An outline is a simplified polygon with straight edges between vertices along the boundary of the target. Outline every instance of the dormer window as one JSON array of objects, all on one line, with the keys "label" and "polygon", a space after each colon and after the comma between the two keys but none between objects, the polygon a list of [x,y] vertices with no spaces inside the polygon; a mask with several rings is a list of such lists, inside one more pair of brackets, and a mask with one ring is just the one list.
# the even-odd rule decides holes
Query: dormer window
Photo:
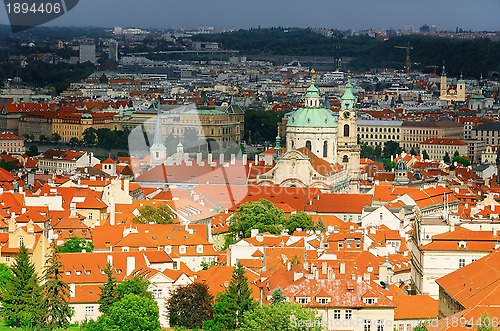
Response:
[{"label": "dormer window", "polygon": [[65,272],[66,276],[70,276],[71,275],[71,271],[67,271]]},{"label": "dormer window", "polygon": [[181,254],[185,254],[186,252],[186,247],[184,246],[180,246],[179,249],[179,253]]},{"label": "dormer window", "polygon": [[91,271],[89,270],[85,270],[85,273],[88,277],[91,273]]},{"label": "dormer window", "polygon": [[75,271],[75,273],[78,277],[79,276],[81,275],[81,271]]},{"label": "dormer window", "polygon": [[308,304],[309,300],[309,298],[305,297],[299,297],[295,300],[297,300],[297,303],[302,304]]},{"label": "dormer window", "polygon": [[467,242],[465,241],[459,241],[458,243],[458,247],[461,249],[466,249],[467,247]]},{"label": "dormer window", "polygon": [[376,303],[377,299],[376,301],[376,298],[364,298],[364,303],[367,304],[371,305]]},{"label": "dormer window", "polygon": [[330,300],[329,298],[321,297],[316,299],[319,304],[324,304],[322,305],[328,304]]}]

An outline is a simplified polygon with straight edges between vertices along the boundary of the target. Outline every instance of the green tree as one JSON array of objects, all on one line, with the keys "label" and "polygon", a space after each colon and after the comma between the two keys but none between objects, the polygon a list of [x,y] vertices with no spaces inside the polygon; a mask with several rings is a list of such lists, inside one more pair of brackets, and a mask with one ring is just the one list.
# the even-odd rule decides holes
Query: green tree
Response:
[{"label": "green tree", "polygon": [[275,234],[281,233],[284,221],[284,212],[276,207],[269,201],[261,198],[259,201],[248,202],[241,205],[232,215],[228,229],[233,239],[236,240],[250,237],[252,229],[257,229],[261,232],[269,232]]},{"label": "green tree", "polygon": [[251,296],[251,290],[249,286],[247,277],[243,274],[245,273],[243,265],[238,263],[232,274],[229,286],[224,293],[218,295],[215,304],[213,305],[214,311],[214,318],[203,323],[203,330],[211,331],[228,330],[236,330],[239,326],[241,322],[241,318],[245,312],[253,310],[256,306],[256,305]]},{"label": "green tree", "polygon": [[283,295],[283,291],[281,289],[277,288],[277,289],[273,291],[271,299],[271,304],[275,304],[279,303],[284,302],[286,301],[286,297]]},{"label": "green tree", "polygon": [[76,145],[80,143],[80,140],[79,139],[75,137],[71,137],[69,141],[70,144],[72,145]]},{"label": "green tree", "polygon": [[204,322],[213,318],[213,310],[212,305],[213,297],[210,293],[207,285],[200,283],[194,283],[177,288],[172,294],[166,305],[170,322],[170,326],[177,327],[183,327],[191,329],[201,327]]},{"label": "green tree", "polygon": [[321,215],[318,219],[316,226],[316,228],[322,232],[326,232],[326,230],[327,230],[321,217]]},{"label": "green tree", "polygon": [[496,329],[491,318],[486,314],[483,314],[480,319],[476,325],[477,331],[493,331]]},{"label": "green tree", "polygon": [[47,137],[48,136],[42,135],[39,136],[39,141],[41,142],[45,142],[49,140]]},{"label": "green tree", "polygon": [[392,161],[388,158],[384,159],[383,158],[383,163],[384,169],[389,171],[390,170],[394,169],[396,167],[396,163]]},{"label": "green tree", "polygon": [[17,162],[9,162],[3,159],[1,159],[0,162],[0,168],[2,168],[8,171],[11,171],[19,169]]},{"label": "green tree", "polygon": [[97,131],[95,128],[92,127],[86,128],[83,133],[83,140],[86,144],[90,145],[94,145],[96,143],[97,137]]},{"label": "green tree", "polygon": [[119,300],[123,298],[128,294],[132,294],[143,297],[147,298],[152,299],[152,293],[148,291],[148,289],[150,282],[138,276],[133,277],[125,281],[118,284],[116,288],[116,296]]},{"label": "green tree", "polygon": [[44,326],[52,330],[59,328],[67,328],[72,315],[72,311],[67,301],[69,294],[69,285],[62,280],[62,271],[61,269],[63,266],[59,259],[58,250],[55,241],[50,248],[50,254],[46,262],[46,266],[44,271],[43,300],[43,307],[45,314]]},{"label": "green tree", "polygon": [[458,155],[460,156],[454,156],[453,158],[453,162],[456,162],[463,165],[464,167],[468,167],[471,163],[471,162],[468,158]]},{"label": "green tree", "polygon": [[164,205],[155,208],[151,206],[146,206],[139,210],[139,214],[133,220],[134,223],[149,224],[149,223],[164,224],[169,224],[173,223],[174,214],[168,206]]},{"label": "green tree", "polygon": [[102,313],[106,313],[114,302],[118,300],[116,293],[116,289],[117,285],[115,277],[113,275],[113,269],[112,265],[108,262],[105,266],[104,271],[107,276],[107,282],[99,287],[101,291],[100,296],[98,301],[99,305],[99,311]]},{"label": "green tree", "polygon": [[414,327],[413,330],[414,331],[427,331],[427,330],[423,323],[420,323]]},{"label": "green tree", "polygon": [[410,155],[414,156],[418,155],[417,154],[416,150],[412,147],[410,150]]},{"label": "green tree", "polygon": [[160,331],[160,327],[158,306],[154,300],[140,295],[130,294],[126,294],[123,298],[112,304],[107,313],[100,316],[96,322],[90,321],[85,329],[88,331]]},{"label": "green tree", "polygon": [[5,322],[8,326],[15,327],[33,328],[41,324],[44,315],[43,311],[42,292],[38,277],[36,273],[34,265],[31,261],[28,253],[28,249],[23,245],[21,245],[15,260],[11,267],[11,274],[8,279],[5,286],[1,290],[2,314]]},{"label": "green tree", "polygon": [[382,155],[382,149],[380,145],[376,145],[378,146],[375,146],[374,151],[373,153],[375,158],[380,158]]},{"label": "green tree", "polygon": [[86,239],[78,237],[70,237],[69,239],[64,242],[65,243],[58,248],[61,253],[80,252],[84,251],[88,252],[92,252],[94,248],[94,246],[92,242],[86,240]]},{"label": "green tree", "polygon": [[300,228],[305,231],[306,230],[310,230],[315,228],[314,223],[312,220],[311,216],[306,213],[302,211],[299,212],[291,215],[289,218],[285,219],[284,224],[285,228],[289,230],[288,234],[291,234],[296,231],[297,228]]},{"label": "green tree", "polygon": [[422,156],[424,160],[428,160],[430,158],[428,152],[425,150],[422,151]]},{"label": "green tree", "polygon": [[385,158],[389,158],[392,156],[396,156],[394,155],[399,154],[402,152],[402,148],[400,146],[398,142],[392,141],[387,141],[384,145],[382,156]]},{"label": "green tree", "polygon": [[313,309],[307,308],[295,303],[282,302],[265,306],[259,307],[251,311],[249,311],[244,314],[242,321],[241,326],[238,330],[245,331],[253,331],[257,330],[268,331],[300,331],[304,330],[317,331],[321,330],[321,318],[315,315],[315,311]]},{"label": "green tree", "polygon": [[459,150],[455,150],[453,157],[457,157],[460,156],[459,152],[457,151]]},{"label": "green tree", "polygon": [[[12,277],[12,273],[9,268],[6,264],[1,263],[0,266],[0,289],[4,288],[4,287],[11,278]],[[1,296],[1,292],[0,290],[0,294]],[[1,297],[0,300],[1,302]]]},{"label": "green tree", "polygon": [[36,145],[32,145],[32,147],[31,145],[26,153],[27,155],[31,157],[35,156],[39,154],[38,146]]},{"label": "green tree", "polygon": [[443,161],[447,164],[449,164],[451,161],[450,156],[448,152],[446,152],[443,158]]},{"label": "green tree", "polygon": [[361,145],[360,157],[363,158],[374,158],[375,156],[374,149],[370,146],[366,144],[362,144],[364,145]]},{"label": "green tree", "polygon": [[60,141],[61,139],[61,137],[59,133],[56,132],[52,134],[51,139],[52,141],[56,143]]}]

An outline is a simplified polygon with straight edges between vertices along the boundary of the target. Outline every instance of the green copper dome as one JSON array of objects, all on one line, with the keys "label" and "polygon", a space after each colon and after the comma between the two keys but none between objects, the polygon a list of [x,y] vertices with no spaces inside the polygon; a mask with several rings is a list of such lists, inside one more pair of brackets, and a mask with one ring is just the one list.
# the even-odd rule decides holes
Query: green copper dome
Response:
[{"label": "green copper dome", "polygon": [[291,114],[288,119],[287,126],[292,127],[315,127],[320,128],[333,127],[337,127],[337,123],[331,111],[327,109],[321,108],[300,108]]}]

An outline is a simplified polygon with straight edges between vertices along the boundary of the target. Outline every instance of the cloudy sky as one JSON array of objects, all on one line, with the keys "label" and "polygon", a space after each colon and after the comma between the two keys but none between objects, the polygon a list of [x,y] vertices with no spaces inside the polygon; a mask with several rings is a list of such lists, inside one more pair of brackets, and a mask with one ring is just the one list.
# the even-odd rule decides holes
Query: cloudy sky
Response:
[{"label": "cloudy sky", "polygon": [[[454,29],[458,27],[477,30],[500,30],[500,0],[250,0],[182,0],[178,1],[166,0],[80,0],[79,4],[68,13],[47,24],[60,26],[143,27],[160,28],[213,26],[218,29],[235,29],[239,28],[279,26],[290,27],[323,27],[343,29],[386,29],[391,28],[400,29],[407,25],[412,25],[418,29],[422,24],[436,25],[438,29]],[[0,11],[0,23],[8,24],[4,7]]]}]

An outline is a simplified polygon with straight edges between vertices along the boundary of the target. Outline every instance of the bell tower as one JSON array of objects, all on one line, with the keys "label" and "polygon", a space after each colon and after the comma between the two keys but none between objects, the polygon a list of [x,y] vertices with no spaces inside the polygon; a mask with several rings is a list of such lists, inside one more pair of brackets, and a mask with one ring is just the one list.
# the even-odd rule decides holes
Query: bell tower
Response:
[{"label": "bell tower", "polygon": [[162,164],[166,161],[167,153],[166,148],[163,143],[163,137],[161,115],[161,111],[158,104],[154,106],[157,108],[157,114],[156,118],[154,135],[153,139],[153,143],[150,148],[150,167],[152,168],[158,165]]},{"label": "bell tower", "polygon": [[357,114],[355,108],[357,100],[353,93],[353,88],[349,76],[344,93],[341,99],[341,107],[339,112],[338,127],[337,152],[337,163],[341,164],[344,169],[348,171],[350,179],[350,193],[359,193],[360,169],[360,149],[357,140]]}]

